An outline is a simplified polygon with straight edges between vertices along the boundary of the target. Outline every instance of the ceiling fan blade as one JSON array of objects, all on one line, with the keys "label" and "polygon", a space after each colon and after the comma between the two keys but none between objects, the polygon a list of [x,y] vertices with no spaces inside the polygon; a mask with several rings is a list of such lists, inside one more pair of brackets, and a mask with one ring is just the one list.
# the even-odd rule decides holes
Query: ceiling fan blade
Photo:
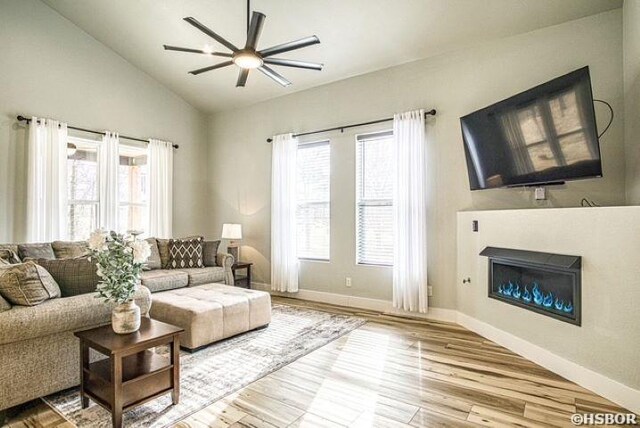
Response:
[{"label": "ceiling fan blade", "polygon": [[250,69],[241,69],[239,73],[238,78],[236,85],[236,87],[244,87],[248,77]]},{"label": "ceiling fan blade", "polygon": [[319,71],[323,69],[323,64],[303,61],[285,59],[273,58],[264,58],[263,61],[267,64],[281,66],[300,68],[307,69],[317,70]]},{"label": "ceiling fan blade", "polygon": [[281,85],[285,87],[290,85],[292,84],[288,80],[272,69],[265,65],[263,65],[257,69]]},{"label": "ceiling fan blade", "polygon": [[231,43],[201,23],[193,17],[185,17],[184,20],[201,31],[214,39],[235,53],[239,49]]},{"label": "ceiling fan blade", "polygon": [[255,50],[257,46],[257,43],[263,28],[266,16],[259,12],[254,11],[252,15],[250,26],[247,36],[247,40],[246,42],[245,49],[251,49]]},{"label": "ceiling fan blade", "polygon": [[181,47],[174,46],[168,45],[163,45],[164,49],[166,50],[182,52],[193,53],[208,55],[226,57],[230,57],[234,56],[230,53],[216,52],[210,52],[198,49],[185,48]]},{"label": "ceiling fan blade", "polygon": [[320,43],[320,41],[316,35],[286,43],[278,45],[259,51],[259,53],[262,57],[266,57],[290,51],[299,49],[316,44]]},{"label": "ceiling fan blade", "polygon": [[232,65],[234,63],[231,61],[226,61],[221,63],[195,70],[188,72],[193,75],[197,75],[205,72],[221,68]]}]

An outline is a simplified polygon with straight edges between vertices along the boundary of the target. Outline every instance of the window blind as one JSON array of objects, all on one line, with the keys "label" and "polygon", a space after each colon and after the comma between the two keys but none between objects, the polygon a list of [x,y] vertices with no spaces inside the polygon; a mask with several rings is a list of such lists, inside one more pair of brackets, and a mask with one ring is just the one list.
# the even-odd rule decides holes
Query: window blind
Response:
[{"label": "window blind", "polygon": [[330,148],[329,141],[311,143],[298,145],[297,166],[297,240],[299,258],[322,260],[329,260],[330,256]]},{"label": "window blind", "polygon": [[392,132],[384,132],[359,136],[357,140],[356,197],[356,260],[358,264],[393,265],[393,176],[394,170],[392,157],[393,143]]}]

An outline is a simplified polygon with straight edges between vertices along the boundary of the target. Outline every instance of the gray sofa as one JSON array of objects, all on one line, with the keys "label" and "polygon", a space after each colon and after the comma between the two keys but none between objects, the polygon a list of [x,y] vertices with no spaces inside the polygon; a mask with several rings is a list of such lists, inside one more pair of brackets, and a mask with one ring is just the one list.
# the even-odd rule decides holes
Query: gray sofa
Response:
[{"label": "gray sofa", "polygon": [[[110,323],[111,307],[96,297],[97,293],[75,288],[72,297],[59,283],[63,297],[49,300],[36,306],[13,306],[0,311],[0,387],[0,411],[8,408],[79,384],[79,346],[72,332]],[[149,315],[153,297],[151,293],[161,296],[163,292],[190,287],[199,287],[203,284],[217,283],[227,291],[218,291],[221,295],[233,291],[233,287],[226,287],[221,284],[234,284],[231,268],[234,259],[231,255],[219,253],[210,258],[210,266],[190,269],[166,269],[166,255],[159,250],[160,260],[149,261],[156,268],[143,272],[142,284],[135,298],[143,315]],[[0,245],[0,250],[7,250],[16,254],[21,259],[48,259],[81,257],[86,254],[86,244],[57,242],[49,244]],[[268,318],[262,324],[269,324],[270,312]],[[255,328],[255,322],[248,327]],[[181,308],[182,313],[189,308]],[[167,312],[165,304],[162,311]],[[223,337],[217,334],[216,339]]]}]

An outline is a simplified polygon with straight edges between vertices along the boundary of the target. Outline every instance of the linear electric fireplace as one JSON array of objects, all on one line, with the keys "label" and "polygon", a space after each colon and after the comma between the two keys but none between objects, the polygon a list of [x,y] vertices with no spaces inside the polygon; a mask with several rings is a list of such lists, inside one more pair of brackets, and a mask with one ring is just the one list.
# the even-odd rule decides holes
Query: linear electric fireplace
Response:
[{"label": "linear electric fireplace", "polygon": [[488,296],[494,299],[577,325],[581,325],[581,257],[493,247],[487,247],[479,254],[489,258],[489,273]]}]

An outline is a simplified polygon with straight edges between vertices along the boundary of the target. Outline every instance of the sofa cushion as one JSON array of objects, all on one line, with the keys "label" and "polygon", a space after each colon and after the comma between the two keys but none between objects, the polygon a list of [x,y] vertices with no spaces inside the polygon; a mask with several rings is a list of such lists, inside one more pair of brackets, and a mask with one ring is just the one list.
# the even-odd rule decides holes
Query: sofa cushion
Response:
[{"label": "sofa cushion", "polygon": [[54,259],[56,258],[52,247],[50,243],[33,243],[29,244],[18,244],[18,255],[23,262],[29,259]]},{"label": "sofa cushion", "polygon": [[151,292],[155,292],[168,290],[185,287],[188,285],[189,280],[188,273],[177,270],[157,269],[159,270],[144,271],[141,276],[142,285],[148,288]]},{"label": "sofa cushion", "polygon": [[216,283],[225,281],[225,273],[224,268],[220,267],[206,267],[202,268],[192,268],[180,269],[180,271],[188,274],[189,281],[188,286],[193,286],[210,283]]},{"label": "sofa cushion", "polygon": [[218,240],[214,241],[203,241],[203,266],[208,267],[218,266],[216,258],[217,256],[219,246],[221,241]]},{"label": "sofa cushion", "polygon": [[38,265],[31,261],[15,265],[3,266],[0,270],[0,293],[6,300],[15,305],[31,306],[35,306],[47,300],[60,297],[61,293],[60,288],[51,275],[43,267]]},{"label": "sofa cushion", "polygon": [[[98,293],[91,293],[71,297],[49,300],[35,307],[14,306],[10,311],[0,312],[0,345],[20,341],[46,336],[57,333],[87,329],[106,324],[110,322],[111,314],[114,304],[105,302],[98,298]],[[134,296],[134,300],[140,308],[142,316],[147,316],[151,303],[150,291],[144,287],[140,287]]]},{"label": "sofa cushion", "polygon": [[67,241],[54,241],[51,245],[56,258],[59,259],[66,259],[84,257],[90,255],[88,244],[86,241],[79,241],[75,242]]},{"label": "sofa cushion", "polygon": [[97,269],[95,261],[91,261],[87,256],[82,258],[62,259],[51,260],[43,259],[36,260],[36,263],[45,268],[59,285],[62,297],[68,297],[88,293],[95,292],[98,285],[101,279],[97,274]]},{"label": "sofa cushion", "polygon": [[3,312],[11,309],[12,307],[12,305],[0,295],[0,312]]},{"label": "sofa cushion", "polygon": [[176,239],[171,239],[169,242],[169,266],[171,269],[194,268],[200,268],[204,267],[203,262],[203,237],[196,237],[198,238]]},{"label": "sofa cushion", "polygon": [[151,255],[147,261],[144,269],[147,270],[162,269],[162,263],[157,241],[156,238],[149,238],[145,240],[150,244]]},{"label": "sofa cushion", "polygon": [[271,319],[271,303],[269,294],[262,291],[241,289],[220,284],[207,284],[197,286],[161,292],[153,295],[153,304],[149,314],[155,319],[182,327],[186,330],[181,336],[181,345],[193,349],[269,324]]}]

